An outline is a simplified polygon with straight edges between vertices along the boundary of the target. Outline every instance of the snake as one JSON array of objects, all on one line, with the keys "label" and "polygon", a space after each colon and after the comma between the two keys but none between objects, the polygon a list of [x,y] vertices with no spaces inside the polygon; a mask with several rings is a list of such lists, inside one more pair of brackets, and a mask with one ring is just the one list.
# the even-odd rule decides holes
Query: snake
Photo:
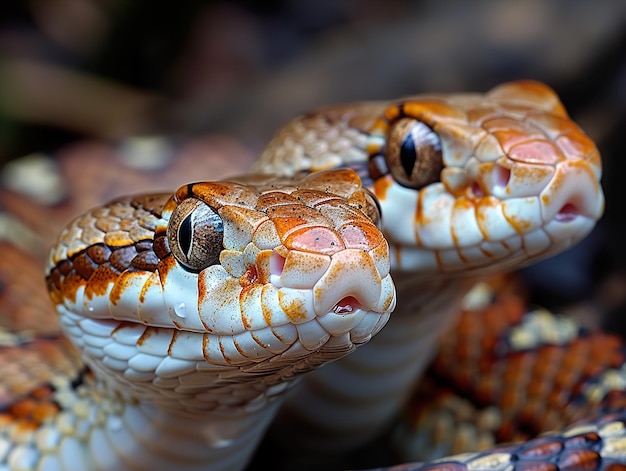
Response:
[{"label": "snake", "polygon": [[[298,433],[284,432],[289,440],[315,449],[349,450],[364,444],[380,433],[399,415],[473,286],[494,274],[509,271],[561,252],[585,238],[604,211],[600,155],[593,141],[571,120],[555,92],[540,82],[519,81],[499,85],[486,93],[434,94],[326,107],[296,118],[280,129],[246,175],[220,181],[185,184],[174,193],[123,197],[78,217],[63,230],[48,258],[45,279],[65,337],[14,335],[3,353],[19,358],[25,352],[62,363],[48,381],[8,390],[0,444],[0,467],[11,469],[240,469],[245,466],[273,417],[297,427]],[[482,469],[476,463],[485,456],[504,467],[518,459],[513,453],[494,452],[464,456],[452,462],[461,469]]]},{"label": "snake", "polygon": [[286,180],[255,176],[227,182],[199,182],[185,185],[173,194],[151,194],[118,199],[76,218],[63,230],[49,256],[47,285],[65,334],[81,351],[89,370],[83,371],[79,388],[57,382],[53,397],[64,411],[23,437],[19,423],[4,433],[18,436],[6,458],[9,469],[239,469],[244,465],[287,390],[307,371],[346,354],[370,339],[386,322],[395,304],[395,291],[391,278],[387,243],[375,223],[380,219],[377,206],[354,172],[346,169],[312,174]]}]

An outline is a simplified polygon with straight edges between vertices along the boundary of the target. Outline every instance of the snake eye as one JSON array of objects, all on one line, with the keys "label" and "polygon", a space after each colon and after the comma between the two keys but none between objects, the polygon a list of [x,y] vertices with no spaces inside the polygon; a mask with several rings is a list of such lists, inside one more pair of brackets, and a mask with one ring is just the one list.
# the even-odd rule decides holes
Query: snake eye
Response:
[{"label": "snake eye", "polygon": [[219,215],[204,202],[195,198],[186,198],[176,207],[171,216],[167,229],[167,235],[170,248],[174,256],[184,267],[194,271],[200,271],[219,262],[219,256],[223,246],[223,223]]},{"label": "snake eye", "polygon": [[417,189],[434,182],[439,181],[441,171],[443,167],[443,162],[440,138],[429,126],[420,121],[409,118],[402,118],[392,125],[388,138],[388,145],[386,155],[387,164],[392,175],[397,182],[404,186]]}]

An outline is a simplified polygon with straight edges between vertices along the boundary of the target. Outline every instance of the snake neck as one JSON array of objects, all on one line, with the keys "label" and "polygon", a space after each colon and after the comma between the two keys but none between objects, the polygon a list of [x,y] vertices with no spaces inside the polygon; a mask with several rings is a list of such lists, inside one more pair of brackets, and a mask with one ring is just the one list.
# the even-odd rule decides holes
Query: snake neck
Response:
[{"label": "snake neck", "polygon": [[[111,471],[172,470],[230,470],[243,468],[250,457],[281,402],[277,400],[255,410],[242,410],[237,414],[215,410],[195,415],[161,407],[153,402],[139,400],[97,378],[87,369],[78,382],[60,381],[54,387],[54,400],[61,412],[34,430],[0,430],[0,443],[10,443],[5,439],[18,433],[21,440],[12,440],[7,454],[9,469],[45,469],[55,471],[74,469]],[[4,462],[0,458],[0,469]]]},{"label": "snake neck", "polygon": [[[437,343],[457,317],[464,296],[479,279],[461,278],[425,280],[406,272],[395,272],[394,277],[397,289],[398,305],[392,319],[365,348],[358,349],[348,357],[329,364],[304,378],[279,415],[279,423],[300,424],[298,437],[280,437],[281,440],[296,441],[299,447],[332,452],[354,449],[367,443],[387,428],[397,416],[407,401],[415,385],[437,350]],[[275,435],[280,435],[280,430],[276,427]]]}]

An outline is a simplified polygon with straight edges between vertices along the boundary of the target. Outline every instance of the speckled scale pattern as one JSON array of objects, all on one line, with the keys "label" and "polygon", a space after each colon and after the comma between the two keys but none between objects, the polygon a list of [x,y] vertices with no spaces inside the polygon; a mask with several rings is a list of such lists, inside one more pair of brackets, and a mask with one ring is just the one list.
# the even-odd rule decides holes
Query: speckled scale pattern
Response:
[{"label": "speckled scale pattern", "polygon": [[[86,404],[93,414],[110,406],[115,409],[102,420],[85,423],[82,436],[65,447],[59,445],[59,456],[77,447],[89,467],[103,458],[99,449],[116,448],[112,458],[120,466],[138,459],[133,454],[148,454],[139,461],[148,469],[167,469],[187,461],[183,456],[159,463],[159,445],[173,439],[174,430],[155,434],[156,445],[144,445],[141,435],[123,444],[118,436],[108,436],[110,422],[118,423],[121,435],[143,425],[147,414],[164,415],[167,425],[185,421],[189,430],[198,430],[189,440],[189,448],[200,457],[197,465],[229,469],[242,467],[285,394],[304,373],[348,353],[369,340],[385,324],[395,303],[395,290],[389,274],[388,245],[369,214],[377,213],[372,199],[362,189],[358,176],[350,170],[337,170],[287,179],[243,177],[238,181],[202,182],[184,185],[171,195],[151,195],[122,198],[88,212],[68,224],[49,255],[48,287],[66,335],[77,345],[95,378],[81,388],[103,397],[99,404]],[[181,265],[172,249],[171,226],[186,220],[174,216],[185,201],[198,201],[220,217],[223,236],[212,249],[220,255],[212,264],[194,271]],[[10,458],[26,467],[58,459],[37,445],[24,455],[14,447]],[[70,428],[60,433],[64,444],[75,431]],[[75,419],[77,412],[70,407],[68,418]]]},{"label": "speckled scale pattern", "polygon": [[[513,269],[550,256],[571,247],[589,233],[604,210],[604,198],[600,182],[602,161],[595,145],[569,117],[557,95],[546,85],[531,81],[505,83],[485,93],[429,94],[405,97],[385,103],[348,104],[343,107],[331,107],[298,118],[279,131],[253,168],[276,175],[345,165],[370,175],[364,180],[381,204],[383,232],[390,245],[392,268],[398,287],[398,306],[390,323],[367,347],[305,379],[307,406],[299,407],[295,400],[287,405],[319,431],[316,442],[321,448],[332,433],[332,447],[348,440],[346,448],[362,445],[389,423],[434,354],[437,340],[458,314],[460,300],[473,283],[492,274]],[[411,183],[396,177],[398,160],[391,157],[401,147],[406,134],[396,129],[411,129],[412,123],[428,127],[438,139],[442,169],[432,182],[412,188]],[[347,386],[339,380],[348,375],[377,382],[369,397],[355,380]],[[343,153],[340,143],[354,135],[351,151]],[[312,412],[309,406],[314,400],[325,413]],[[312,136],[299,142],[290,137],[291,131],[301,136]],[[316,144],[315,135],[329,140],[322,146]],[[350,128],[353,134],[337,131]]]},{"label": "speckled scale pattern", "polygon": [[[550,341],[540,342],[531,347],[517,348],[514,337],[516,325],[525,319],[506,319],[501,313],[515,311],[496,304],[484,316],[473,318],[471,312],[464,315],[456,329],[443,339],[441,349],[432,367],[435,375],[445,376],[447,382],[480,405],[495,405],[500,411],[500,425],[495,434],[499,442],[519,439],[520,431],[530,435],[562,427],[574,419],[578,403],[599,403],[610,388],[608,383],[604,386],[598,383],[610,381],[605,377],[613,371],[626,380],[626,372],[621,372],[626,356],[626,348],[617,337],[597,332],[573,331],[570,336],[554,344]],[[526,317],[541,315],[548,317],[550,313],[529,312]],[[480,352],[475,343],[479,338],[482,348]],[[558,329],[557,321],[551,326],[553,331]],[[503,331],[499,331],[505,325],[505,321],[511,322]]]},{"label": "speckled scale pattern", "polygon": [[[345,280],[372,281],[376,289],[362,289],[358,294],[382,311],[392,309],[391,282],[378,283],[390,268],[402,278],[400,323],[383,330],[380,344],[395,347],[390,359],[404,350],[396,338],[411,338],[414,366],[400,388],[379,371],[372,381],[401,390],[383,394],[391,404],[401,399],[433,353],[436,334],[442,331],[470,283],[460,282],[456,274],[480,277],[555,253],[580,240],[593,226],[603,209],[599,155],[593,144],[568,117],[555,94],[546,86],[531,81],[500,85],[486,94],[426,95],[385,102],[330,107],[294,120],[279,132],[253,169],[267,174],[235,179],[256,191],[235,190],[236,185],[187,185],[166,203],[165,211],[112,205],[93,212],[72,225],[50,259],[50,285],[68,335],[86,349],[90,366],[105,380],[89,379],[79,391],[58,384],[57,403],[67,405],[68,415],[59,414],[54,425],[66,435],[39,435],[36,448],[14,445],[15,435],[9,440],[10,463],[30,469],[44,464],[56,469],[70,456],[78,456],[75,466],[120,469],[141,461],[147,469],[214,464],[233,470],[233,456],[249,454],[274,412],[286,379],[354,349],[382,327],[385,317],[340,316],[356,296]],[[367,161],[391,147],[387,131],[400,116],[423,120],[442,137],[444,168],[439,182],[417,190],[398,185],[389,173],[366,182],[382,204],[384,234],[390,242],[390,261],[377,233],[361,221],[341,227],[342,216],[363,218],[364,193],[348,196],[356,181],[350,172],[307,177],[298,184],[275,177],[348,165],[367,175]],[[190,304],[180,288],[191,275],[175,266],[164,238],[168,217],[181,199],[192,196],[212,202],[227,220],[225,249],[220,258],[221,266],[197,283],[198,306]],[[313,207],[332,225],[333,236],[350,242],[325,246],[321,254],[306,234],[319,227],[320,220],[307,209],[302,211],[309,223],[293,217],[293,195],[312,196],[300,186],[312,186],[317,193]],[[352,429],[376,432],[376,421],[387,422],[392,407],[378,416],[363,408],[358,415],[330,413],[333,424],[345,422]],[[510,469],[510,455],[465,455],[462,469],[479,469],[493,465]],[[255,400],[238,375],[269,372],[272,380],[255,384],[270,400]],[[258,214],[257,191],[270,193],[279,186],[290,196],[266,197],[278,219]],[[242,314],[232,296],[217,296],[218,291],[238,293],[244,313],[252,305],[268,307],[262,321]],[[370,371],[362,365],[381,365],[359,351],[348,359],[356,371]],[[281,287],[267,294],[255,284],[272,278],[282,265]],[[154,385],[159,390],[158,409],[142,409],[142,401]],[[95,407],[71,408],[88,388],[96,395]],[[181,431],[190,435],[189,442],[177,441],[170,457],[161,457],[162,443],[174,443]],[[601,394],[612,380],[601,376],[611,362],[585,398]],[[305,304],[327,314],[314,322],[300,307]],[[216,380],[216,389],[204,395],[198,378]],[[330,192],[341,192],[348,200],[343,206],[324,198]],[[273,264],[262,246],[271,241],[278,245]],[[163,423],[173,432],[157,438],[145,432],[162,428]],[[390,361],[389,375],[398,377],[403,361]],[[352,418],[375,417],[373,425],[359,426]],[[183,422],[167,412],[177,408],[187,413]],[[332,369],[326,368],[328,384],[339,384]],[[88,441],[92,454],[80,452],[79,440]],[[339,297],[337,305],[323,298],[330,291]],[[242,413],[234,423],[227,415],[235,409]],[[232,445],[239,453],[226,456],[222,451]],[[265,363],[268,351],[281,359]],[[194,436],[210,437],[210,441],[194,442]],[[579,457],[594,459],[592,452],[581,452]],[[410,326],[408,312],[420,320]],[[342,255],[352,250],[358,262]],[[241,348],[242,341],[255,347],[250,351]],[[236,194],[240,197],[235,205],[227,198]],[[307,267],[306,275],[298,274],[297,267]],[[300,253],[290,261],[288,250]],[[609,461],[613,450],[602,449]],[[323,387],[332,399],[336,391]],[[333,276],[321,275],[328,266]],[[202,295],[212,286],[214,295]],[[323,416],[307,404],[314,416]],[[419,339],[425,331],[433,338]],[[252,270],[251,260],[260,260]]]},{"label": "speckled scale pattern", "polygon": [[106,291],[107,285],[117,279],[122,272],[132,267],[138,270],[154,270],[158,261],[152,246],[153,234],[159,217],[152,212],[157,202],[164,203],[170,195],[164,195],[160,197],[152,197],[148,202],[144,197],[119,199],[103,207],[95,210],[74,221],[64,230],[57,246],[50,256],[51,269],[47,277],[49,291],[53,300],[58,303],[65,296],[75,291],[80,286],[86,286],[95,293],[102,293]]},{"label": "speckled scale pattern", "polygon": [[[625,394],[626,375],[623,368],[626,346],[616,337],[580,328],[570,318],[528,306],[522,296],[511,289],[516,284],[515,277],[508,277],[505,283],[497,279],[499,291],[492,302],[480,309],[465,309],[458,323],[441,342],[442,347],[424,380],[415,392],[404,419],[394,433],[395,446],[405,461],[429,461],[421,465],[407,465],[407,469],[482,469],[491,454],[503,453],[493,469],[622,469],[617,466],[626,462]],[[499,443],[520,443],[517,445],[495,447]],[[450,455],[460,455],[456,458],[434,459]]]},{"label": "speckled scale pattern", "polygon": [[568,427],[560,432],[547,434],[520,444],[502,446],[482,452],[472,452],[424,463],[411,463],[385,468],[385,471],[554,471],[573,470],[608,471],[622,471],[626,469],[626,412],[622,411]]}]

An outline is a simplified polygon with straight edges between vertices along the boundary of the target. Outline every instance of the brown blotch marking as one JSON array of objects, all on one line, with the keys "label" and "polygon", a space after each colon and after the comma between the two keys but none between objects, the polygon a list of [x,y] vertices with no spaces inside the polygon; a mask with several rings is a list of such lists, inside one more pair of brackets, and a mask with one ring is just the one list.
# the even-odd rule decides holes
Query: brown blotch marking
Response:
[{"label": "brown blotch marking", "polygon": [[617,463],[609,463],[603,467],[603,471],[626,471],[626,466],[625,464]]},{"label": "brown blotch marking", "polygon": [[162,285],[165,285],[166,278],[170,271],[178,267],[178,263],[174,256],[170,254],[170,255],[159,261],[157,268],[157,271],[159,275]]},{"label": "brown blotch marking", "polygon": [[38,423],[42,423],[46,420],[50,418],[55,416],[58,412],[60,408],[55,404],[50,402],[48,403],[44,403],[38,404],[32,413],[33,419]]},{"label": "brown blotch marking", "polygon": [[135,243],[135,247],[139,253],[140,252],[149,250],[151,251],[153,247],[153,240],[151,239],[145,239],[143,240],[138,241]]},{"label": "brown blotch marking", "polygon": [[10,412],[16,417],[22,418],[30,416],[34,410],[36,405],[34,401],[29,398],[25,398],[13,404],[10,408]]},{"label": "brown blotch marking", "polygon": [[171,252],[169,246],[166,233],[165,231],[161,232],[155,232],[155,236],[152,248],[156,256],[161,260],[168,256]]},{"label": "brown blotch marking", "polygon": [[551,463],[533,462],[516,462],[513,469],[516,471],[558,471],[557,466]]},{"label": "brown blotch marking", "polygon": [[62,276],[67,276],[73,269],[73,264],[68,260],[63,260],[57,264],[57,268],[59,272]]},{"label": "brown blotch marking", "polygon": [[558,460],[557,463],[560,469],[592,470],[599,469],[602,459],[598,452],[590,450],[566,450]]},{"label": "brown blotch marking", "polygon": [[386,128],[386,124],[396,119],[402,115],[402,108],[400,104],[395,104],[385,109],[383,116],[376,121],[375,126],[380,127]]},{"label": "brown blotch marking", "polygon": [[104,244],[100,243],[89,246],[86,250],[86,253],[93,262],[99,265],[106,263],[109,259],[111,252],[110,248]]},{"label": "brown blotch marking", "polygon": [[[159,286],[160,289],[159,279],[156,277],[152,276],[148,278],[148,279],[143,285],[140,291],[139,298],[140,303],[142,304],[145,302],[146,296],[152,286]],[[156,266],[155,269],[156,271]]]},{"label": "brown blotch marking", "polygon": [[[201,305],[207,297],[208,295],[208,291],[204,276],[199,276],[198,279],[198,305]],[[200,318],[205,328],[207,327],[203,320],[201,315]],[[210,331],[212,330],[208,329],[206,330]]]},{"label": "brown blotch marking", "polygon": [[132,246],[121,247],[114,249],[110,257],[110,263],[118,272],[122,272],[129,268],[130,264],[131,265],[133,258],[138,254],[133,244]]},{"label": "brown blotch marking", "polygon": [[153,251],[149,250],[150,251],[143,251],[137,254],[133,259],[131,263],[132,267],[140,270],[152,272],[155,271],[160,260]]},{"label": "brown blotch marking", "polygon": [[42,423],[56,415],[60,409],[53,399],[53,394],[51,388],[47,385],[38,387],[29,392],[27,397],[22,398],[9,407],[10,422],[18,421],[18,427],[23,431],[31,431],[39,427]]},{"label": "brown blotch marking", "polygon": [[84,250],[72,258],[73,266],[76,273],[84,279],[87,280],[90,278],[97,268],[98,264],[94,263]]},{"label": "brown blotch marking", "polygon": [[61,284],[63,281],[63,276],[60,271],[58,267],[54,267],[50,273],[46,278],[47,283],[50,288],[54,288],[56,290],[61,290]]},{"label": "brown blotch marking", "polygon": [[525,458],[540,459],[544,459],[549,458],[559,453],[563,449],[563,445],[559,442],[555,441],[547,441],[531,448],[526,449],[520,452],[520,456]]},{"label": "brown blotch marking", "polygon": [[16,429],[18,434],[23,433],[28,433],[36,431],[39,427],[38,423],[31,419],[23,419],[25,418],[17,420]]}]

